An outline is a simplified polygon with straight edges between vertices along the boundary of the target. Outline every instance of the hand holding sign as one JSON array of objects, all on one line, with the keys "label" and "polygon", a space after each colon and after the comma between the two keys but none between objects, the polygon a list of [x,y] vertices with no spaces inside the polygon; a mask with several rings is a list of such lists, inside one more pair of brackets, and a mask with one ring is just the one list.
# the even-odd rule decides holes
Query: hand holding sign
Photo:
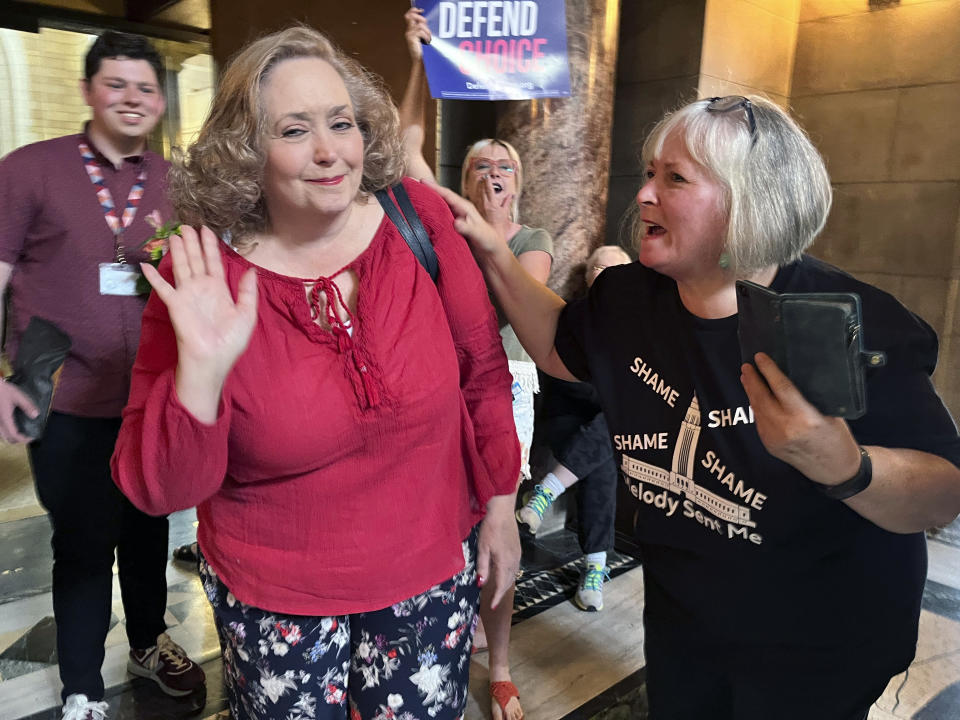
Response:
[{"label": "hand holding sign", "polygon": [[568,97],[570,93],[569,71],[566,54],[565,0],[490,0],[486,2],[470,2],[463,0],[420,0],[433,42],[422,53],[432,96],[436,98],[479,99],[483,100],[552,97]]},{"label": "hand holding sign", "polygon": [[423,15],[423,9],[416,7],[412,7],[405,13],[406,29],[405,35],[410,56],[415,62],[419,62],[422,57],[422,45],[431,43],[432,36],[426,20]]}]

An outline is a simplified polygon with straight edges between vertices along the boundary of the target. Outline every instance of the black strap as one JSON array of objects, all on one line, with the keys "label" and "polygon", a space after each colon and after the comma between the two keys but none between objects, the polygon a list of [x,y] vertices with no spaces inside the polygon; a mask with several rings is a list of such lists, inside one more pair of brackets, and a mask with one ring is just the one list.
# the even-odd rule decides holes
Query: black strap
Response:
[{"label": "black strap", "polygon": [[436,253],[425,229],[402,184],[398,183],[391,188],[396,199],[396,205],[386,189],[376,191],[375,195],[389,218],[396,227],[415,256],[435,283],[438,275],[438,261]]}]

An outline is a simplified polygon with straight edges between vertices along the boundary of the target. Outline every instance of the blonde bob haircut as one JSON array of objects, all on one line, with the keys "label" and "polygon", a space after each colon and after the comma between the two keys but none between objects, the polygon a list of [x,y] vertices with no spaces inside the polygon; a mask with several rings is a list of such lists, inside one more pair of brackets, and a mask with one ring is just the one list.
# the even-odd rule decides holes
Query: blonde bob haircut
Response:
[{"label": "blonde bob haircut", "polygon": [[267,118],[263,102],[263,87],[274,67],[286,60],[300,58],[319,58],[329,63],[342,78],[352,102],[356,120],[364,141],[363,170],[358,199],[363,199],[375,191],[397,183],[403,175],[403,156],[400,142],[398,113],[382,81],[336,47],[320,32],[305,26],[296,26],[263,37],[242,48],[230,61],[221,79],[208,116],[195,143],[185,153],[179,153],[170,174],[170,195],[181,222],[194,226],[206,225],[219,234],[229,230],[234,245],[240,250],[250,245],[251,235],[269,227],[269,217],[262,189],[266,156],[264,145]]},{"label": "blonde bob haircut", "polygon": [[513,222],[519,222],[519,206],[522,189],[523,168],[518,152],[509,142],[494,138],[484,138],[473,143],[468,150],[463,161],[461,176],[461,195],[468,198],[467,178],[473,158],[479,156],[482,150],[492,145],[497,145],[505,149],[508,155],[517,165],[516,180],[516,193],[511,208],[511,218]]},{"label": "blonde bob haircut", "polygon": [[[832,188],[823,160],[803,129],[780,108],[765,98],[749,95],[757,127],[752,137],[746,112],[742,107],[723,112],[707,111],[710,100],[695,101],[666,116],[652,130],[642,149],[643,168],[659,156],[668,136],[677,133],[694,160],[704,167],[723,188],[723,200],[728,221],[724,251],[730,267],[738,276],[745,276],[772,265],[781,266],[794,261],[808,248],[825,225],[832,201]],[[637,214],[634,219],[634,238],[641,243],[644,229]]]}]

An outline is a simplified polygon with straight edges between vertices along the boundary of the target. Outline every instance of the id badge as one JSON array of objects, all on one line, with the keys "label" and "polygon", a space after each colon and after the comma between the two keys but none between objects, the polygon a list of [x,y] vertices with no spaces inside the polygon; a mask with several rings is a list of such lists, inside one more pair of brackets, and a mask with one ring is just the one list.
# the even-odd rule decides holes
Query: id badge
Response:
[{"label": "id badge", "polygon": [[141,274],[133,265],[117,263],[100,263],[99,268],[99,289],[101,295],[128,296],[138,296],[137,285]]}]

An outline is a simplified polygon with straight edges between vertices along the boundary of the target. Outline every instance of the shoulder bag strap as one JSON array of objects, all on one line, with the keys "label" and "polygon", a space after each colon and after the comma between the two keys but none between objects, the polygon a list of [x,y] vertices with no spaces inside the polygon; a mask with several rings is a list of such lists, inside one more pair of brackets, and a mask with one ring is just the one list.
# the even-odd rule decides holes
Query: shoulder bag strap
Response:
[{"label": "shoulder bag strap", "polygon": [[396,204],[386,189],[376,191],[375,194],[388,217],[396,227],[419,262],[429,274],[432,280],[436,283],[438,272],[438,260],[433,246],[425,229],[402,184],[398,183],[391,188],[396,199]]}]

